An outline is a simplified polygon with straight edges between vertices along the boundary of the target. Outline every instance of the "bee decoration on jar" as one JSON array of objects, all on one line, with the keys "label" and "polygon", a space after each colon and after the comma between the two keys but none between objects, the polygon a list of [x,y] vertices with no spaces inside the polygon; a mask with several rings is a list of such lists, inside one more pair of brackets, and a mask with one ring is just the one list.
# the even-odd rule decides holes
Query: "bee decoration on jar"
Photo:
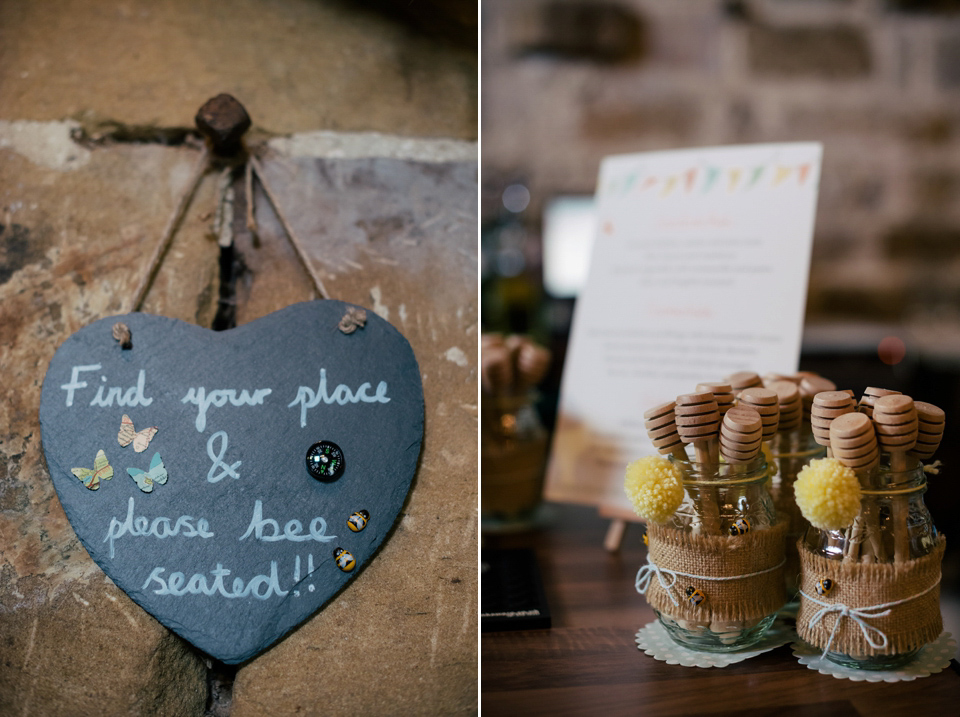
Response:
[{"label": "bee decoration on jar", "polygon": [[338,568],[345,572],[350,572],[355,568],[356,562],[354,556],[343,548],[339,547],[335,549],[333,554]]},{"label": "bee decoration on jar", "polygon": [[685,593],[690,604],[697,606],[704,602],[706,598],[705,594],[700,590],[692,586],[686,587]]},{"label": "bee decoration on jar", "polygon": [[832,591],[834,584],[832,580],[828,578],[821,578],[816,585],[816,590],[819,595],[824,596],[828,595]]},{"label": "bee decoration on jar", "polygon": [[735,536],[742,535],[750,531],[750,522],[744,518],[739,518],[734,521],[729,530],[731,536]]},{"label": "bee decoration on jar", "polygon": [[365,527],[370,517],[369,512],[365,510],[361,510],[353,513],[347,520],[347,525],[351,531],[356,532],[362,531]]},{"label": "bee decoration on jar", "polygon": [[647,533],[644,533],[642,537],[643,543],[645,546],[649,546],[649,538]]}]

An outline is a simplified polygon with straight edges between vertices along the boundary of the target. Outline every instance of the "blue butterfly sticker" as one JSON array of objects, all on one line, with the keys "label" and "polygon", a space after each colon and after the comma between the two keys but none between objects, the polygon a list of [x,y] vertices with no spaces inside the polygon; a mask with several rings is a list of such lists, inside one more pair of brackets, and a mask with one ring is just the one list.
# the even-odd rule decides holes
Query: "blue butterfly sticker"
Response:
[{"label": "blue butterfly sticker", "polygon": [[147,493],[153,492],[154,483],[163,485],[167,482],[168,474],[164,466],[159,453],[155,453],[151,461],[149,471],[144,471],[137,468],[127,468],[127,472],[133,479],[142,492]]}]

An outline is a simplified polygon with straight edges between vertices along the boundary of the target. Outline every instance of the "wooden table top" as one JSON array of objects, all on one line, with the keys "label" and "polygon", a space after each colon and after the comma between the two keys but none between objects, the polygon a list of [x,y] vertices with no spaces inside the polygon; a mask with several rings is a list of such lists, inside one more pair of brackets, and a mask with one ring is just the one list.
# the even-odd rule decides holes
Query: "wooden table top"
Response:
[{"label": "wooden table top", "polygon": [[[887,683],[854,682],[820,674],[798,663],[788,645],[729,667],[705,669],[668,665],[640,652],[634,641],[636,631],[656,617],[634,586],[637,569],[646,561],[640,526],[629,528],[620,554],[608,554],[602,546],[607,524],[593,508],[550,504],[550,526],[538,532],[505,536],[484,536],[483,548],[533,548],[536,552],[552,617],[552,629],[483,633],[481,639],[481,702],[483,715],[641,715],[655,717],[662,715],[759,715],[831,717],[837,715],[937,717],[960,714],[960,667],[955,660],[941,673],[909,682]],[[918,709],[931,708],[938,710],[918,714]]]}]

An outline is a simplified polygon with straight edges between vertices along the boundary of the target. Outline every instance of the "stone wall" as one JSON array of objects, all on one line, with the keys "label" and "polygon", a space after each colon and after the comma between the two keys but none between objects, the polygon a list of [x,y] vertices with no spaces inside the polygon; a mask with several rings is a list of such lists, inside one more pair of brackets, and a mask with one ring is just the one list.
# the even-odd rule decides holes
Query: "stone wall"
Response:
[{"label": "stone wall", "polygon": [[[89,149],[71,142],[71,123],[0,122],[0,430],[0,715],[204,715],[353,715],[358,705],[371,714],[450,714],[476,711],[477,629],[477,464],[476,145],[468,142],[426,141],[365,135],[309,134],[276,141],[264,150],[264,170],[331,296],[369,307],[400,329],[411,343],[422,372],[426,410],[424,445],[412,490],[391,537],[355,580],[327,607],[266,652],[236,669],[211,662],[133,603],[93,564],[66,520],[44,463],[37,412],[44,371],[57,346],[85,323],[123,312],[198,156],[195,145],[109,144]],[[219,249],[209,232],[217,182],[215,173],[202,183],[150,291],[143,310],[206,326],[212,324],[220,288]],[[312,296],[312,288],[264,195],[257,193],[258,241],[246,233],[243,209],[238,205],[233,228],[242,271],[236,278],[236,314],[240,324]]]},{"label": "stone wall", "polygon": [[895,322],[942,346],[944,329],[956,340],[960,303],[960,68],[960,3],[869,0],[743,0],[672,2],[665,0],[484,0],[482,20],[482,106],[483,218],[489,221],[501,212],[500,193],[515,180],[530,187],[532,202],[521,218],[535,235],[544,203],[557,194],[592,194],[601,157],[609,154],[720,144],[817,140],[825,145],[808,308],[808,326],[827,321]]}]

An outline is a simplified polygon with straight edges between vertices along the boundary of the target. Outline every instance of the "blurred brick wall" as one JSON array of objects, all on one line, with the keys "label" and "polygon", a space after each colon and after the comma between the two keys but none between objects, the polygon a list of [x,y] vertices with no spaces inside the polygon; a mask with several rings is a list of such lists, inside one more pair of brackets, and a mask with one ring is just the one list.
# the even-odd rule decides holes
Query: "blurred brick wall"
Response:
[{"label": "blurred brick wall", "polygon": [[521,218],[536,232],[543,203],[559,193],[592,194],[601,157],[609,154],[720,144],[818,140],[825,148],[808,307],[808,325],[829,320],[872,321],[929,327],[960,325],[960,8],[960,2],[888,0],[593,0],[482,0],[482,112],[483,216],[488,220],[496,216],[503,187],[518,180],[530,187],[532,202]]}]

